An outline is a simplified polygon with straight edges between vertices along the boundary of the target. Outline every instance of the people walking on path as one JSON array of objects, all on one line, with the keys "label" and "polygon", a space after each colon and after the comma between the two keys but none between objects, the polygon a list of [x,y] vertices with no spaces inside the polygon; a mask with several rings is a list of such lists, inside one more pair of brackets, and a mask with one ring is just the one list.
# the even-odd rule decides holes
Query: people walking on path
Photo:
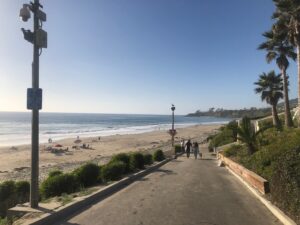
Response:
[{"label": "people walking on path", "polygon": [[190,140],[189,139],[185,145],[186,147],[186,152],[187,158],[189,158],[192,144]]},{"label": "people walking on path", "polygon": [[198,142],[194,142],[193,147],[193,151],[195,159],[197,159],[198,154],[200,156],[199,150],[199,146]]}]

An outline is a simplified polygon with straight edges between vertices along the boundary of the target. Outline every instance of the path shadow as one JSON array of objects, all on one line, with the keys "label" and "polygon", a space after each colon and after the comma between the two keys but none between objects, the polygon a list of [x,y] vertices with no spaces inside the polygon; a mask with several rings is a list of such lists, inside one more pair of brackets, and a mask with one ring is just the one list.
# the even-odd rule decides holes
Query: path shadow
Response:
[{"label": "path shadow", "polygon": [[145,177],[140,177],[142,178],[139,178],[135,181],[148,181],[149,179]]},{"label": "path shadow", "polygon": [[61,223],[54,224],[57,225],[81,225],[77,223],[63,222]]},{"label": "path shadow", "polygon": [[171,161],[170,160],[171,164],[173,162],[177,163],[184,162],[182,160],[174,159]]},{"label": "path shadow", "polygon": [[199,160],[217,160],[214,158],[199,158]]},{"label": "path shadow", "polygon": [[38,209],[39,210],[45,213],[47,213],[51,214],[55,213],[55,211],[50,209],[49,209],[39,206]]},{"label": "path shadow", "polygon": [[201,221],[203,222],[200,222],[197,224],[202,225],[218,225],[218,224],[205,221]]},{"label": "path shadow", "polygon": [[152,173],[157,173],[158,172],[163,173],[159,176],[173,175],[176,175],[178,173],[175,173],[175,172],[171,170],[161,169],[158,169]]}]

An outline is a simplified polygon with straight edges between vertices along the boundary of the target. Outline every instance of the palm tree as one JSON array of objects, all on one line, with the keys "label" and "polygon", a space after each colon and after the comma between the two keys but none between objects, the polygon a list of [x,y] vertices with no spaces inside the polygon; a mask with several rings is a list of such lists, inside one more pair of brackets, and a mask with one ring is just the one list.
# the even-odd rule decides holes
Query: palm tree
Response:
[{"label": "palm tree", "polygon": [[[297,51],[298,78],[298,110],[300,110],[300,1],[298,0],[273,0],[274,4],[275,2],[276,10],[274,14],[273,13],[273,18],[277,20],[274,27],[276,28],[277,26],[276,32],[285,34],[291,44],[296,47]],[[300,124],[300,112],[298,112],[298,127]]]},{"label": "palm tree", "polygon": [[238,139],[239,140],[247,145],[248,150],[248,154],[251,155],[256,152],[256,134],[251,122],[251,120],[247,117],[243,117],[242,120],[237,129]]},{"label": "palm tree", "polygon": [[288,79],[286,71],[289,65],[288,57],[294,60],[297,58],[297,54],[294,51],[294,46],[290,45],[285,36],[285,34],[280,34],[273,31],[275,30],[273,30],[266,32],[262,35],[268,40],[257,47],[261,50],[263,49],[267,51],[266,58],[268,63],[276,59],[276,63],[281,71],[283,83],[283,88],[285,108],[285,125],[288,127],[292,127],[293,123],[291,114],[290,110],[288,92]]},{"label": "palm tree", "polygon": [[281,76],[280,74],[276,75],[274,71],[272,71],[268,73],[269,74],[264,73],[259,76],[259,80],[253,84],[257,85],[258,86],[254,89],[257,94],[261,94],[261,100],[266,102],[272,106],[273,125],[278,128],[280,127],[280,122],[277,111],[277,104],[279,100],[279,99],[283,98],[282,88],[283,90],[283,88]]}]

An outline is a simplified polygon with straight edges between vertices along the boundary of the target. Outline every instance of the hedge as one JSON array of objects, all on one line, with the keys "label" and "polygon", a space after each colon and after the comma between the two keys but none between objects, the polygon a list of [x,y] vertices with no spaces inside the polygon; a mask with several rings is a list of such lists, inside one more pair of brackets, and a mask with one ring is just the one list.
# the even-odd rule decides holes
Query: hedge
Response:
[{"label": "hedge", "polygon": [[153,155],[153,160],[156,161],[161,161],[165,159],[165,156],[162,150],[156,150]]},{"label": "hedge", "polygon": [[138,152],[133,152],[135,153],[130,154],[130,166],[131,170],[140,169],[144,169],[144,158],[143,154]]},{"label": "hedge", "polygon": [[63,172],[59,170],[52,170],[54,171],[50,171],[48,175],[50,177],[51,177],[63,174]]},{"label": "hedge", "polygon": [[274,166],[273,172],[271,178],[271,189],[272,193],[271,197],[274,202],[281,208],[285,209],[289,214],[294,216],[295,221],[300,225],[300,146],[296,149],[289,149],[286,153],[281,155]]},{"label": "hedge", "polygon": [[238,146],[232,146],[223,152],[224,154],[229,157],[268,180],[270,183],[270,198],[274,204],[275,204],[288,215],[298,224],[300,224],[300,129],[287,129],[280,132],[273,128],[263,132],[260,138],[262,139],[257,152],[252,155],[246,155],[243,145],[238,150]]},{"label": "hedge", "polygon": [[181,145],[175,145],[174,147],[175,153],[182,153]]},{"label": "hedge", "polygon": [[30,190],[29,186],[29,182],[25,181],[20,181],[16,182],[12,181],[6,181],[0,184],[0,217],[5,217],[8,209],[15,206],[15,205],[20,203],[27,202],[29,199],[29,192]]},{"label": "hedge", "polygon": [[40,188],[40,192],[43,198],[46,198],[55,196],[59,196],[64,193],[68,194],[76,191],[80,189],[80,184],[76,178],[74,174],[68,173],[64,174],[61,174],[56,176],[50,177],[43,181]]},{"label": "hedge", "polygon": [[119,180],[125,172],[126,170],[126,164],[123,162],[119,161],[115,161],[115,162],[108,163],[108,164],[103,166],[101,170],[101,174],[102,180],[107,181],[112,181]]},{"label": "hedge", "polygon": [[[77,191],[82,187],[87,187],[103,181],[114,181],[120,179],[125,174],[136,169],[143,169],[145,165],[151,165],[154,159],[156,161],[161,161],[166,159],[162,150],[156,150],[153,155],[147,154],[143,155],[142,153],[137,152],[129,154],[121,153],[113,156],[109,163],[103,166],[99,166],[92,163],[88,163],[76,169],[71,173],[64,173],[58,169],[50,172],[47,179],[42,182],[40,186],[40,194],[43,199],[61,195],[64,193],[69,194]],[[0,184],[0,217],[5,217],[6,215],[7,209],[12,207],[19,203],[21,203],[29,201],[30,185],[28,181],[20,181],[16,182],[12,181],[7,181]]]},{"label": "hedge", "polygon": [[29,201],[30,189],[30,183],[27,181],[17,181],[15,184],[16,191],[18,198],[18,202],[20,203]]},{"label": "hedge", "polygon": [[78,168],[73,171],[73,173],[80,184],[80,185],[84,187],[88,187],[94,185],[99,181],[98,179],[100,174],[100,170],[99,166],[93,163],[87,163]]},{"label": "hedge", "polygon": [[125,170],[126,174],[128,172],[130,172],[130,155],[125,153],[118,153],[120,154],[113,155],[112,159],[111,157],[110,163],[113,162],[120,161],[124,163],[125,163],[126,167]]},{"label": "hedge", "polygon": [[145,165],[149,165],[153,164],[153,156],[150,154],[146,154],[142,156],[144,157],[144,163]]}]

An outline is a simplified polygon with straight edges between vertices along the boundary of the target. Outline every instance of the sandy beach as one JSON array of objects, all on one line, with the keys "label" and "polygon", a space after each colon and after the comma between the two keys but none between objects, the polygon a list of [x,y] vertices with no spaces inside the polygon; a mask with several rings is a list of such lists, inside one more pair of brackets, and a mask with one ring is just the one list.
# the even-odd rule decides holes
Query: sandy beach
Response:
[{"label": "sandy beach", "polygon": [[[103,164],[107,162],[113,154],[124,152],[137,151],[148,152],[152,152],[157,149],[162,149],[165,151],[171,150],[171,146],[170,135],[165,131],[155,131],[139,134],[117,135],[102,137],[99,141],[98,137],[80,138],[81,143],[75,144],[76,138],[60,140],[51,144],[40,144],[40,181],[44,179],[51,170],[58,169],[65,171],[70,171],[82,164],[89,161],[92,161],[96,163]],[[21,145],[13,148],[11,147],[0,147],[0,156],[1,160],[0,165],[0,181],[11,179],[16,180],[30,180],[30,169],[31,145]],[[220,125],[199,125],[177,129],[177,134],[175,142],[179,143],[181,138],[196,140],[200,142],[204,140],[210,134],[220,127]],[[49,150],[49,148],[59,144],[63,146],[60,148],[56,148],[58,151]],[[79,148],[84,144],[90,148]]]}]

